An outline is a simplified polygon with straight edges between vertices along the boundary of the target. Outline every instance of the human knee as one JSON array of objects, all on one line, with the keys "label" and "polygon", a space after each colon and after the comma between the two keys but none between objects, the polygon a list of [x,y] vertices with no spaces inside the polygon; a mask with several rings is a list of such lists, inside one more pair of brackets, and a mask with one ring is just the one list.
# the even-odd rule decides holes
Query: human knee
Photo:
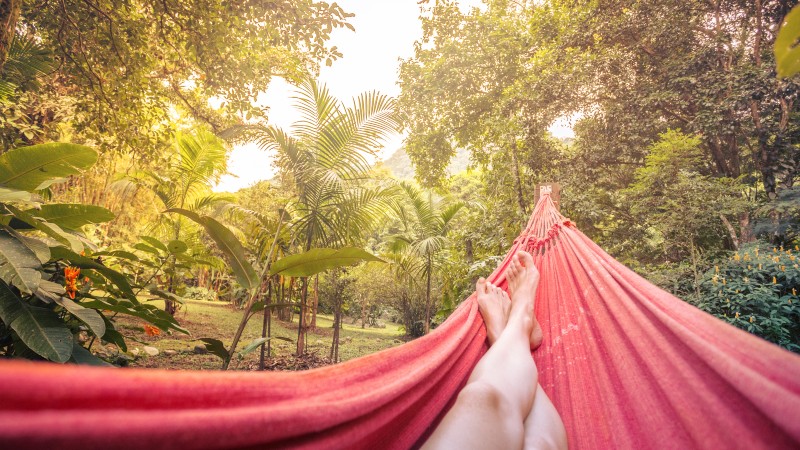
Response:
[{"label": "human knee", "polygon": [[482,381],[475,381],[466,385],[459,395],[459,401],[463,401],[464,403],[500,414],[506,414],[511,408],[507,398],[500,389],[493,385]]}]

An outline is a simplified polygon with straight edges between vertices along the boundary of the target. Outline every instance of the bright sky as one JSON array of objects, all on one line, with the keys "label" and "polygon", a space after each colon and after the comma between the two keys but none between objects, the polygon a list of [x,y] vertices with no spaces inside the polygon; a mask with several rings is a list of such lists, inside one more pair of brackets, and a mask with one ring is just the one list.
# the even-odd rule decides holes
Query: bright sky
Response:
[{"label": "bright sky", "polygon": [[[344,10],[356,14],[350,21],[357,30],[339,29],[331,34],[330,45],[337,46],[343,57],[333,63],[332,67],[322,67],[318,81],[326,84],[333,95],[349,105],[351,99],[363,92],[374,90],[393,96],[399,95],[399,88],[396,84],[400,58],[413,57],[413,43],[422,36],[417,0],[336,0]],[[214,190],[232,192],[273,176],[272,158],[270,154],[258,149],[254,143],[235,147],[229,158],[228,169],[231,174],[224,176]],[[292,106],[293,86],[276,77],[271,83],[268,91],[258,98],[259,104],[270,107],[269,122],[287,130],[300,117]],[[389,139],[380,153],[381,159],[387,158],[402,146],[403,136],[398,134]],[[551,130],[557,137],[574,136],[566,120],[555,123]],[[482,5],[481,0],[460,0],[463,9]]]}]

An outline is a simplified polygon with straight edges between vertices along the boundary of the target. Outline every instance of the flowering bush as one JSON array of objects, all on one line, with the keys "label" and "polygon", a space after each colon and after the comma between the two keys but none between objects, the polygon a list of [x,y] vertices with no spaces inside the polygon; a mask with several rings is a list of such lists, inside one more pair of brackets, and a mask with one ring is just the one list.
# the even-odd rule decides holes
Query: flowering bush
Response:
[{"label": "flowering bush", "polygon": [[794,352],[800,352],[800,284],[800,247],[795,246],[791,248],[774,247],[762,242],[747,245],[720,264],[705,273],[700,284],[700,297],[695,302],[696,306],[737,327],[748,331]]},{"label": "flowering bush", "polygon": [[122,314],[134,316],[152,324],[153,329],[184,331],[171,316],[151,305],[139,302],[136,295],[147,286],[138,286],[126,275],[114,269],[114,263],[120,259],[138,261],[137,256],[121,251],[93,251],[94,247],[80,230],[84,225],[111,221],[115,216],[107,209],[92,205],[44,203],[37,193],[59,179],[76,174],[92,165],[98,157],[94,150],[79,145],[55,143],[21,148],[0,155],[0,356],[93,364],[104,364],[84,346],[84,334],[91,338],[90,344],[101,339],[114,344],[126,351],[125,338],[114,328],[113,315]]}]

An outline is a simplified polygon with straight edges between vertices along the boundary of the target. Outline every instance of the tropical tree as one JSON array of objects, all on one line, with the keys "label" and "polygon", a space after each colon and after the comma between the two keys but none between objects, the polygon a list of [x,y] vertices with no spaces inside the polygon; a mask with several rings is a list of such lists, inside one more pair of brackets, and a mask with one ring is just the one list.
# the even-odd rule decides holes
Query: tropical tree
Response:
[{"label": "tropical tree", "polygon": [[402,182],[400,185],[404,201],[397,203],[394,211],[402,223],[403,229],[400,233],[390,237],[390,246],[395,252],[404,250],[422,260],[421,273],[426,281],[425,314],[424,333],[428,333],[430,328],[431,308],[431,285],[433,272],[437,265],[439,254],[448,247],[449,243],[447,236],[450,231],[450,225],[452,220],[465,205],[465,202],[436,198],[432,191],[424,192],[410,183]]},{"label": "tropical tree", "polygon": [[[297,80],[316,72],[321,62],[330,63],[342,55],[327,42],[334,29],[353,26],[346,22],[351,15],[334,2],[279,0],[266,2],[247,0],[241,2],[170,0],[159,1],[137,0],[123,3],[94,0],[68,0],[37,5],[16,0],[4,3],[0,11],[0,67],[11,42],[15,32],[51,51],[55,62],[51,77],[43,87],[45,95],[26,98],[21,107],[43,113],[30,116],[30,124],[54,130],[65,124],[82,140],[101,141],[106,152],[133,153],[139,163],[159,154],[162,144],[175,131],[172,122],[176,110],[217,131],[239,122],[241,116],[257,116],[265,112],[254,103],[259,92],[265,91],[274,75]],[[215,97],[226,99],[218,108],[210,108],[208,100]]]},{"label": "tropical tree", "polygon": [[[359,244],[365,231],[384,213],[386,204],[395,193],[390,186],[379,184],[368,185],[370,166],[369,157],[374,156],[386,136],[397,129],[398,125],[394,111],[394,99],[374,91],[361,94],[353,100],[352,106],[348,107],[331,95],[327,88],[309,79],[300,86],[296,99],[302,118],[294,124],[290,134],[277,127],[259,125],[245,129],[263,150],[275,151],[282,183],[294,192],[295,199],[290,206],[293,219],[290,225],[294,235],[304,251],[310,250],[312,246],[333,247]],[[303,336],[306,304],[308,296],[308,280],[304,278],[302,284],[302,295],[297,350],[300,355],[304,348]]]},{"label": "tropical tree", "polygon": [[[176,208],[197,212],[231,200],[231,196],[212,192],[210,187],[227,169],[227,148],[225,143],[211,132],[204,130],[199,130],[192,133],[178,133],[174,142],[175,156],[170,166],[162,173],[154,171],[143,171],[137,172],[113,184],[111,189],[125,197],[133,196],[140,188],[148,189],[160,202],[160,211]],[[186,224],[184,216],[160,215],[156,226],[161,228],[161,234],[167,236],[171,245],[185,247],[184,240],[197,242],[195,234],[184,237]],[[171,293],[176,293],[176,272],[178,259],[181,252],[171,254],[169,264],[167,290]],[[176,310],[176,303],[171,300],[165,300],[165,309],[172,315]],[[203,249],[202,245],[197,245],[198,249]]]}]

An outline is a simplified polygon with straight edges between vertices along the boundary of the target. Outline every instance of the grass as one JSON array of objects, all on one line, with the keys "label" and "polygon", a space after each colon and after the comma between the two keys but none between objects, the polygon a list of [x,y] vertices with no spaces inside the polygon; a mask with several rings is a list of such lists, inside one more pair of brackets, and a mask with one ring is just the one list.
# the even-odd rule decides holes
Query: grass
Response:
[{"label": "grass", "polygon": [[[191,332],[191,336],[176,333],[153,336],[146,335],[143,328],[144,322],[135,318],[118,317],[116,328],[126,336],[128,344],[128,356],[135,359],[129,365],[139,367],[182,369],[221,369],[221,360],[212,354],[195,354],[195,347],[203,345],[197,338],[213,338],[221,340],[228,349],[242,316],[242,311],[226,303],[195,300],[188,300],[176,314],[179,324]],[[404,343],[404,335],[398,324],[386,323],[386,327],[361,329],[360,325],[345,324],[340,333],[339,355],[342,362]],[[333,333],[332,327],[333,319],[331,315],[317,314],[317,328],[307,333],[307,351],[325,357],[329,356]],[[272,336],[288,338],[291,342],[272,339],[272,356],[288,356],[296,351],[297,323],[282,322],[272,317]],[[249,320],[238,346],[237,352],[255,339],[261,337],[263,314],[259,312]],[[245,369],[257,364],[260,352],[255,350],[240,360],[234,355],[230,368]],[[95,345],[92,350],[98,350],[113,356],[119,351],[111,344],[104,347]],[[144,351],[144,346],[156,347],[160,353],[155,356],[148,356]],[[158,307],[164,307],[162,302],[154,302]]]}]

